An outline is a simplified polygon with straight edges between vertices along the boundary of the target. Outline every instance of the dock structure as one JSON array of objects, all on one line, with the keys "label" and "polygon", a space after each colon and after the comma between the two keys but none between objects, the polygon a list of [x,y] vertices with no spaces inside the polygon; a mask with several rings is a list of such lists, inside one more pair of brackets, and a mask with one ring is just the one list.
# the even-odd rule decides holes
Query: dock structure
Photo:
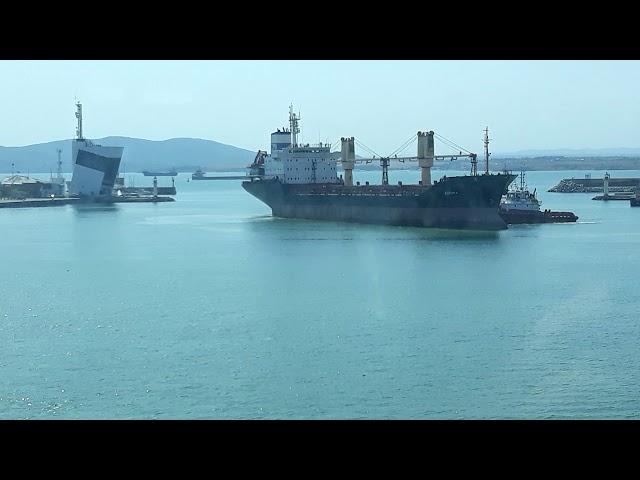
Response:
[{"label": "dock structure", "polygon": [[49,182],[47,182],[21,175],[12,175],[0,181],[0,198],[11,199],[34,198],[49,198],[53,195],[60,197],[64,190],[64,184],[59,183],[53,179]]},{"label": "dock structure", "polygon": [[[586,177],[583,179],[577,178],[565,179],[561,180],[557,185],[548,190],[548,192],[565,193],[604,193],[605,182],[605,178],[594,178]],[[636,189],[640,188],[640,178],[609,178],[607,180],[607,194],[620,193],[633,193]]]},{"label": "dock structure", "polygon": [[17,208],[40,207],[48,207],[61,206],[80,202],[80,198],[68,197],[61,197],[59,198],[36,198],[14,199],[4,199],[0,200],[0,208]]},{"label": "dock structure", "polygon": [[609,194],[609,188],[610,176],[608,172],[606,172],[603,181],[603,194],[592,198],[592,200],[600,200],[604,201],[615,200],[629,200],[634,194],[627,192]]},{"label": "dock structure", "polygon": [[15,208],[52,207],[68,205],[104,204],[127,203],[156,203],[175,202],[175,199],[171,197],[132,197],[124,196],[118,197],[115,196],[111,197],[104,197],[97,201],[95,200],[91,201],[78,197],[42,198],[28,198],[20,200],[12,200],[6,199],[0,200],[0,209],[5,208]]},{"label": "dock structure", "polygon": [[615,193],[613,194],[598,195],[592,198],[592,200],[607,201],[618,201],[622,200],[626,201],[635,198],[635,195],[631,193]]},{"label": "dock structure", "polygon": [[124,187],[124,178],[118,175],[121,160],[124,148],[103,146],[95,144],[84,137],[83,132],[82,103],[76,102],[76,116],[77,120],[76,137],[72,142],[72,159],[73,171],[68,191],[62,172],[61,149],[57,149],[58,159],[57,178],[51,177],[51,182],[45,182],[22,175],[13,174],[0,182],[0,208],[19,208],[60,206],[73,204],[153,203],[175,202],[174,198],[160,195],[175,195],[176,191],[173,177],[171,187],[159,187],[156,175],[153,180],[153,187]]}]

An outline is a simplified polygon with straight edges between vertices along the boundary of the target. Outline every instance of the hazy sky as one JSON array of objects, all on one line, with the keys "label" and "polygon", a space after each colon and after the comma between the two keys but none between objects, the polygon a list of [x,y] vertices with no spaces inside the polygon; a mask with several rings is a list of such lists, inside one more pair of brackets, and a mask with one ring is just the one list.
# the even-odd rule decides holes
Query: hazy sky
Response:
[{"label": "hazy sky", "polygon": [[[380,154],[389,154],[419,130],[433,130],[472,151],[482,152],[482,129],[489,125],[493,153],[532,149],[640,147],[640,62],[636,61],[0,61],[0,146],[15,146],[71,138],[75,135],[74,97],[83,101],[85,137],[94,138],[116,135],[159,140],[177,137],[205,138],[253,150],[268,149],[270,132],[288,123],[288,106],[292,101],[302,115],[302,140],[335,142],[342,136],[354,136]],[[436,143],[437,153],[450,153],[446,148]]]}]

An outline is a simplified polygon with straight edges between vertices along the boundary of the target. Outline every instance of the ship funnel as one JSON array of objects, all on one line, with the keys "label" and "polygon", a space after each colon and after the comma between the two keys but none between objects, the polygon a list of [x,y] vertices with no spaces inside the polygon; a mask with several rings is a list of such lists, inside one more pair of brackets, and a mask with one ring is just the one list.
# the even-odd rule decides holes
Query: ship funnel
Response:
[{"label": "ship funnel", "polygon": [[354,137],[346,138],[342,137],[341,140],[341,160],[342,166],[345,172],[345,176],[344,181],[345,186],[353,186],[353,178],[352,174],[355,163],[355,154]]}]

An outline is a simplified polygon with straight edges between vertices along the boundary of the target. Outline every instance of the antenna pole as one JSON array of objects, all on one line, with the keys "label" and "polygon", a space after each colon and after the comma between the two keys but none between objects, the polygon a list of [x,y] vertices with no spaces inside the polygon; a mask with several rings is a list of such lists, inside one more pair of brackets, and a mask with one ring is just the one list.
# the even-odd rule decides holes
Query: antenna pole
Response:
[{"label": "antenna pole", "polygon": [[290,114],[289,118],[292,137],[292,146],[297,147],[297,134],[300,133],[299,124],[300,116],[295,114],[293,110],[293,103],[290,106]]},{"label": "antenna pole", "polygon": [[388,174],[389,158],[384,157],[380,159],[380,161],[382,168],[382,185],[388,185]]},{"label": "antenna pole", "polygon": [[489,146],[488,127],[486,127],[484,131],[485,132],[484,139],[484,144],[485,166],[485,174],[489,175],[489,156],[490,156],[488,148]]},{"label": "antenna pole", "polygon": [[76,113],[77,123],[76,135],[78,140],[83,140],[82,125],[82,106],[80,102],[77,102],[76,105],[77,109]]},{"label": "antenna pole", "polygon": [[61,159],[62,149],[58,148],[57,150],[58,158],[58,162],[57,175],[59,179],[62,178],[62,161]]}]

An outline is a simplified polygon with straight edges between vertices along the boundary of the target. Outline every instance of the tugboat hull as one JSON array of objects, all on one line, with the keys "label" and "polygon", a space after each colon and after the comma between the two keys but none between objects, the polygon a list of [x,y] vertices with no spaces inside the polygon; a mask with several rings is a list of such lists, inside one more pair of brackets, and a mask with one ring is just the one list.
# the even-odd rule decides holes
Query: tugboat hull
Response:
[{"label": "tugboat hull", "polygon": [[576,222],[580,218],[572,212],[559,212],[547,211],[543,212],[537,211],[507,211],[501,210],[500,214],[506,223],[511,224],[527,224],[550,223],[567,223]]}]

